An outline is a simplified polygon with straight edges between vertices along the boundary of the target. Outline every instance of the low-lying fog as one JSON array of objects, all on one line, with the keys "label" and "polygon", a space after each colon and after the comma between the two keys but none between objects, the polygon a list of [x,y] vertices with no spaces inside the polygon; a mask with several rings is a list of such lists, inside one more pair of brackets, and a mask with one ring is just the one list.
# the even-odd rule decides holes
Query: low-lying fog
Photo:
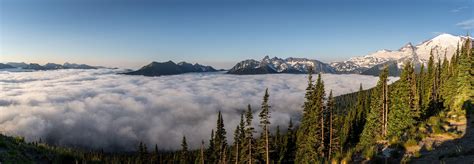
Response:
[{"label": "low-lying fog", "polygon": [[[258,114],[265,88],[269,88],[270,98],[272,127],[279,125],[285,130],[290,118],[298,118],[301,113],[304,94],[307,83],[307,75],[282,74],[238,76],[219,73],[187,74],[170,76],[152,77],[120,75],[116,74],[120,70],[101,69],[97,70],[68,70],[25,72],[0,72],[0,130],[3,134],[24,136],[29,141],[42,139],[55,144],[92,148],[103,148],[108,151],[134,151],[138,141],[142,141],[150,145],[158,144],[162,149],[175,149],[179,147],[182,136],[186,135],[189,144],[192,148],[196,148],[202,140],[208,142],[212,128],[216,126],[217,111],[222,111],[227,132],[227,140],[231,144],[234,129],[240,119],[240,115],[246,108],[247,104],[251,104],[255,113],[254,124],[258,124]],[[365,89],[375,86],[379,77],[356,75],[343,75],[323,74],[327,94],[331,90],[337,95],[357,91],[361,82]]]}]

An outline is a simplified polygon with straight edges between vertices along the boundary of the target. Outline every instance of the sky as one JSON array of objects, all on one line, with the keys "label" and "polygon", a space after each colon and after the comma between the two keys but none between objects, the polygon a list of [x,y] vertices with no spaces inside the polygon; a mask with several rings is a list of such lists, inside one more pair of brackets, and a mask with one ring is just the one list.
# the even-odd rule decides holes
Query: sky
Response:
[{"label": "sky", "polygon": [[344,60],[354,56],[361,56],[380,49],[397,49],[409,42],[418,43],[443,33],[458,35],[464,35],[474,28],[474,0],[401,0],[397,1],[377,0],[363,0],[359,1],[343,0],[324,1],[290,0],[206,0],[199,1],[183,0],[6,0],[0,0],[0,62],[23,62],[44,64],[50,62],[59,63],[70,62],[113,67],[136,68],[154,61],[184,61],[209,65],[219,68],[229,68],[239,61],[247,59],[261,59],[266,55],[284,58],[289,57],[304,57],[328,62]]}]

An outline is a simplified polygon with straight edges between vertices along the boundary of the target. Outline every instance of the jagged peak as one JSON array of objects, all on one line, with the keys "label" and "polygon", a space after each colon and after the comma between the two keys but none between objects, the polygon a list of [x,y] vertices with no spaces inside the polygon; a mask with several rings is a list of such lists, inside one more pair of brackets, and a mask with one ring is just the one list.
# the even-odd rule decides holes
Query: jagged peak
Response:
[{"label": "jagged peak", "polygon": [[192,64],[184,61],[180,61],[182,62],[177,63],[177,65],[192,65]]},{"label": "jagged peak", "polygon": [[414,48],[413,44],[410,42],[408,42],[408,43],[404,45],[404,46],[397,50],[400,51],[401,51],[405,49],[409,49],[413,50]]},{"label": "jagged peak", "polygon": [[170,60],[169,61],[163,62],[162,63],[155,61],[151,62],[149,65],[163,64],[177,64]]},{"label": "jagged peak", "polygon": [[403,47],[413,47],[413,44],[410,42],[409,42]]},{"label": "jagged peak", "polygon": [[271,58],[267,55],[266,54],[262,60],[267,60]]}]

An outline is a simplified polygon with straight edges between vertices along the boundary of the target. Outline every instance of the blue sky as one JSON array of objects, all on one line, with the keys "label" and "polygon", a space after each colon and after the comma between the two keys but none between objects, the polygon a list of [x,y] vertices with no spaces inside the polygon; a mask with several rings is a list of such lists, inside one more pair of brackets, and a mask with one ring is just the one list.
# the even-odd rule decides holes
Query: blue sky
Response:
[{"label": "blue sky", "polygon": [[206,0],[202,1],[186,0],[45,0],[0,0],[0,62],[19,61],[40,63],[53,62],[59,63],[70,62],[109,66],[136,68],[153,61],[180,61],[197,62],[214,66],[218,68],[229,68],[238,61],[250,58],[261,59],[264,55],[283,57],[306,57],[327,62],[341,60],[354,56],[360,56],[381,49],[397,49],[408,42],[418,43],[442,33],[449,33],[457,35],[464,35],[474,27],[474,0],[408,0],[388,1],[384,0],[368,1],[335,0],[330,1],[278,0]]}]

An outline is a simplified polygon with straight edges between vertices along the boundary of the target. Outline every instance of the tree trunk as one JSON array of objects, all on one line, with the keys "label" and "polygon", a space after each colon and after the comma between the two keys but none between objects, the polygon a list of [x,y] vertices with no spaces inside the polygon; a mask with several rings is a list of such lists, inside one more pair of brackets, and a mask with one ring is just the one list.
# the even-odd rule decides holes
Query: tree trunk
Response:
[{"label": "tree trunk", "polygon": [[204,142],[202,142],[201,149],[201,164],[204,164]]},{"label": "tree trunk", "polygon": [[252,164],[252,142],[250,138],[249,141],[249,162],[247,163]]},{"label": "tree trunk", "polygon": [[[320,114],[321,120],[320,118],[321,122],[321,144],[320,146],[324,147],[324,110],[321,110],[321,116]],[[321,153],[323,153],[322,155],[324,156],[324,151]]]},{"label": "tree trunk", "polygon": [[265,125],[265,129],[266,141],[266,164],[269,164],[270,163],[269,154],[269,148],[268,144],[269,146],[268,133],[268,129],[267,125]]},{"label": "tree trunk", "polygon": [[329,138],[329,145],[328,158],[329,162],[331,159],[332,149],[331,151],[332,147],[332,130],[333,132],[332,126],[333,122],[332,122],[333,120],[332,115],[332,111],[328,111],[331,113],[329,113],[330,121],[329,119],[330,123],[329,121],[330,125],[329,126],[330,130],[329,133],[330,131]]},{"label": "tree trunk", "polygon": [[384,116],[383,125],[384,123],[383,128],[383,136],[384,138],[387,134],[388,115],[388,86],[386,82],[384,82],[383,93],[383,108]]},{"label": "tree trunk", "polygon": [[227,160],[226,162],[226,150],[227,150],[224,146],[223,155],[222,164],[226,164]]},{"label": "tree trunk", "polygon": [[237,143],[236,144],[236,153],[235,164],[238,164],[239,154],[239,145],[241,144]]}]

